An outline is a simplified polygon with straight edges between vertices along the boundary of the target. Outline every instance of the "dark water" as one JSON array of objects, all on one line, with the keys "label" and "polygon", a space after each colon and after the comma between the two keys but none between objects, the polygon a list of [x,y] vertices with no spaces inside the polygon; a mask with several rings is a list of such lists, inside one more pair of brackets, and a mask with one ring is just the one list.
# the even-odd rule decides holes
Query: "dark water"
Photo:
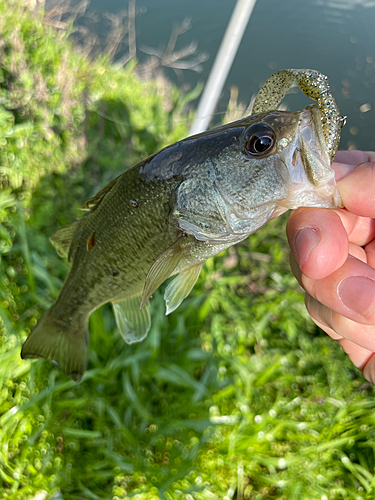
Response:
[{"label": "dark water", "polygon": [[[228,99],[230,86],[235,85],[239,88],[241,101],[248,102],[261,83],[276,70],[287,68],[314,68],[328,76],[341,112],[349,117],[344,131],[340,148],[353,147],[364,149],[375,149],[375,0],[258,0],[226,83],[218,111],[225,109]],[[206,80],[226,27],[235,4],[235,0],[137,0],[137,8],[147,12],[136,16],[137,47],[144,45],[159,48],[167,44],[174,23],[181,23],[186,16],[191,17],[192,28],[179,39],[178,49],[194,40],[198,42],[198,50],[209,53],[209,59],[203,65],[203,71],[199,74],[187,70],[183,71],[183,81],[192,84]],[[128,6],[126,0],[92,0],[90,8],[99,12],[118,12]],[[291,111],[305,106],[308,100],[298,92],[287,96],[285,101]],[[166,69],[167,75],[178,83],[178,79],[171,69]],[[139,49],[137,55],[141,61],[145,56]]]}]

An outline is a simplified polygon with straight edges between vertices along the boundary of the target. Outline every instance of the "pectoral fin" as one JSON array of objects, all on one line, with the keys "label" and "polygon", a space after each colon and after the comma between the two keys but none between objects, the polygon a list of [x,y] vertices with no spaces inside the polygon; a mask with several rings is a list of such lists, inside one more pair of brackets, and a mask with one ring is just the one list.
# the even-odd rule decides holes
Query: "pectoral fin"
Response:
[{"label": "pectoral fin", "polygon": [[174,311],[181,303],[190,293],[196,282],[198,278],[203,264],[201,263],[195,265],[180,273],[169,283],[165,291],[164,297],[166,304],[167,309],[165,314],[167,315]]},{"label": "pectoral fin", "polygon": [[183,237],[181,237],[158,257],[157,259],[151,267],[147,275],[142,297],[141,306],[142,309],[146,302],[158,287],[168,278],[169,278],[178,264],[182,257],[184,252]]},{"label": "pectoral fin", "polygon": [[151,318],[149,310],[149,305],[147,304],[140,311],[141,293],[122,300],[116,301],[112,301],[113,308],[117,325],[123,338],[129,345],[144,340],[149,332],[151,325]]}]

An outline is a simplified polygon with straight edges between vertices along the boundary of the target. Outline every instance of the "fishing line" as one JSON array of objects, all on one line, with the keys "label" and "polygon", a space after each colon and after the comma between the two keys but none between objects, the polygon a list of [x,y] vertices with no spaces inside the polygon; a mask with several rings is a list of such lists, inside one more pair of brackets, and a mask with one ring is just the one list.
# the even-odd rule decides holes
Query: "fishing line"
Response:
[{"label": "fishing line", "polygon": [[[121,125],[127,126],[133,128],[134,128],[134,124],[116,119],[94,107],[91,104],[87,103],[88,109],[93,112],[94,112],[100,116],[116,124]],[[228,112],[227,111],[223,111],[221,112],[217,112],[210,115],[211,118],[217,116],[224,115]],[[181,120],[173,122],[177,124],[181,123],[185,123],[188,121],[184,120]],[[234,110],[235,111],[242,111],[239,108]]]}]

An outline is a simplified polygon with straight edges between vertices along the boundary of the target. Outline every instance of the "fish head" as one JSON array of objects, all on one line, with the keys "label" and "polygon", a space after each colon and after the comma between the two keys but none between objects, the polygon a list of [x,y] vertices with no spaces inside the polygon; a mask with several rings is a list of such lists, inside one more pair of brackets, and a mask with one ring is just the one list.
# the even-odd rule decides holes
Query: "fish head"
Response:
[{"label": "fish head", "polygon": [[320,109],[313,105],[297,112],[275,111],[260,113],[208,132],[187,139],[177,146],[173,156],[173,167],[184,165],[189,166],[183,173],[187,176],[178,189],[176,207],[173,213],[176,223],[184,232],[194,235],[197,240],[237,241],[256,231],[270,220],[290,209],[295,209],[302,206],[331,208],[341,206],[341,201],[336,185],[330,157],[323,131]]},{"label": "fish head", "polygon": [[331,161],[323,130],[320,110],[317,106],[311,105],[287,118],[283,127],[279,120],[272,123],[276,135],[279,160],[285,164],[288,172],[288,188],[286,197],[278,202],[278,207],[275,213],[280,212],[284,209],[295,209],[301,206],[331,208],[343,206],[336,184],[335,174],[331,166]]},{"label": "fish head", "polygon": [[[219,181],[222,195],[240,218],[259,219],[262,224],[288,210],[303,206],[331,208],[343,206],[336,185],[334,172],[331,166],[331,161],[323,131],[320,109],[316,106],[312,105],[298,112],[275,111],[253,115],[236,124],[242,124],[242,129],[237,142],[237,149],[233,148],[233,154],[228,154],[225,161],[226,167],[220,165]],[[228,175],[228,164],[231,157],[231,175]]]}]

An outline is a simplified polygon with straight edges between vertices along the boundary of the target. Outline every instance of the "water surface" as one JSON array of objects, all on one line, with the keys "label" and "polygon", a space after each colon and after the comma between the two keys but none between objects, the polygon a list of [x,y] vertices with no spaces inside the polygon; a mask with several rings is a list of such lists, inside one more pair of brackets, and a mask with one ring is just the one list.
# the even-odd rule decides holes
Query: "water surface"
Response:
[{"label": "water surface", "polygon": [[[349,117],[344,131],[340,148],[353,147],[375,150],[375,1],[365,0],[258,0],[226,83],[218,111],[225,109],[229,95],[229,88],[233,85],[238,87],[241,101],[248,102],[264,80],[276,70],[287,68],[314,68],[328,76],[341,112]],[[165,47],[175,23],[180,23],[187,17],[191,17],[192,28],[179,38],[178,49],[194,40],[198,43],[198,51],[207,52],[210,57],[203,65],[203,71],[199,74],[187,70],[183,72],[182,81],[194,85],[199,81],[205,81],[213,64],[214,58],[235,4],[235,0],[137,0],[137,8],[146,11],[136,17],[137,46]],[[125,0],[92,0],[91,9],[101,12],[118,12],[127,7]],[[287,96],[285,101],[291,111],[305,106],[308,101],[300,92]],[[166,69],[167,76],[181,83],[172,70]],[[137,57],[142,61],[146,56],[138,48]],[[214,124],[221,118],[216,116]]]}]

